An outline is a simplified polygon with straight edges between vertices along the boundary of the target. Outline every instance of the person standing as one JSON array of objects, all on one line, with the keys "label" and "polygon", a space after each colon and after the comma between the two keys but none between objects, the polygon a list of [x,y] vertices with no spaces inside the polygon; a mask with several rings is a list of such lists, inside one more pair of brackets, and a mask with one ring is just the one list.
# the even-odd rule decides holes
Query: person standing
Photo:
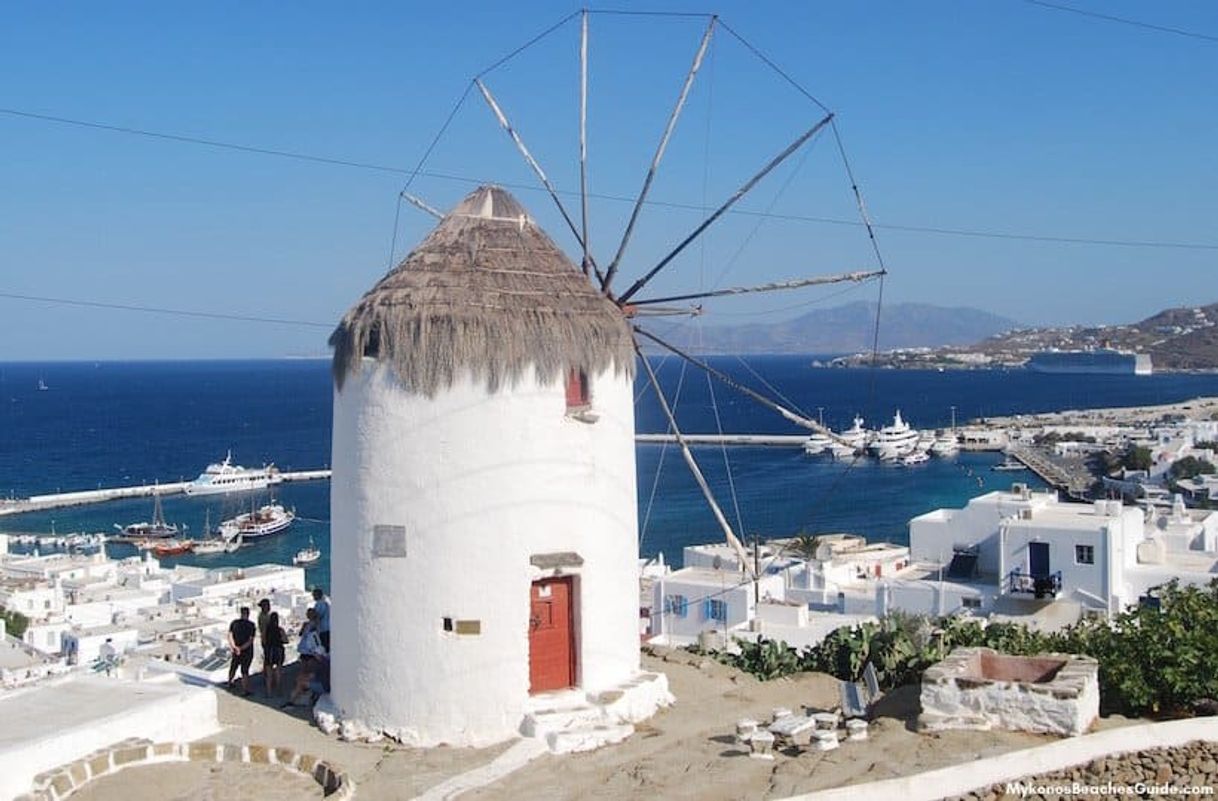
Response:
[{"label": "person standing", "polygon": [[320,640],[328,655],[331,649],[330,642],[330,623],[331,603],[319,586],[313,590],[313,597],[315,601],[314,608],[317,613],[317,628]]},{"label": "person standing", "polygon": [[297,650],[302,662],[307,661],[326,651],[321,643],[317,620],[317,611],[313,608],[309,608],[306,613],[306,621],[302,626]]},{"label": "person standing", "polygon": [[230,663],[228,685],[233,690],[235,674],[240,667],[242,675],[243,694],[248,697],[251,693],[249,686],[249,670],[252,663],[254,646],[257,630],[254,622],[250,620],[250,607],[240,607],[240,618],[231,621],[228,633],[228,641],[232,655]]},{"label": "person standing", "polygon": [[268,697],[278,690],[281,682],[281,672],[285,659],[286,634],[281,626],[278,612],[273,612],[269,615],[267,624],[263,631],[264,655],[264,678]]},{"label": "person standing", "polygon": [[258,603],[259,612],[257,618],[257,631],[258,641],[261,647],[263,660],[263,670],[264,686],[269,696],[270,687],[266,685],[268,664],[267,637],[268,628],[271,611],[271,604],[269,599],[263,598]]}]

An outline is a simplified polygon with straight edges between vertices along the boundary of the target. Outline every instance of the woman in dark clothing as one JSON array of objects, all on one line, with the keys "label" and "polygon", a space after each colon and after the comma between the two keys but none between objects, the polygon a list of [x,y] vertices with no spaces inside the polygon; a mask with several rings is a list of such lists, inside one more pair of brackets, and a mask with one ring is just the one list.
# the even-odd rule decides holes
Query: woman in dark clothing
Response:
[{"label": "woman in dark clothing", "polygon": [[275,692],[279,687],[281,680],[281,673],[285,658],[285,647],[287,640],[287,636],[280,624],[280,618],[278,612],[274,612],[270,614],[265,636],[266,660],[265,672],[266,685],[268,696]]}]

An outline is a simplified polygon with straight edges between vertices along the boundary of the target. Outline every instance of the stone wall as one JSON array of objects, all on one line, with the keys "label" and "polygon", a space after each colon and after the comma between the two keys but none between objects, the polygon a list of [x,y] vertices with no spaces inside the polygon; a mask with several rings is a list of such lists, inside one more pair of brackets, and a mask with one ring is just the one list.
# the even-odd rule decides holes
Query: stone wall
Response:
[{"label": "stone wall", "polygon": [[[952,801],[993,801],[1008,797],[1021,797],[1031,799],[1054,798],[1068,794],[1072,797],[1120,797],[1110,790],[1099,792],[1110,786],[1132,788],[1135,792],[1117,791],[1135,797],[1182,797],[1184,788],[1218,788],[1218,742],[1195,741],[1178,747],[1149,749],[1106,756],[1061,771],[981,788],[967,794],[953,797]],[[1090,795],[1073,791],[1076,786],[1097,787],[1097,792]],[[1021,786],[1029,791],[1026,796],[1011,793],[1012,785]],[[1201,795],[1194,791],[1190,795]]]},{"label": "stone wall", "polygon": [[1074,736],[1084,733],[1099,715],[1098,663],[1089,657],[1055,654],[1033,657],[1017,657],[1002,655],[989,648],[958,648],[941,662],[927,669],[922,676],[919,728],[924,731],[951,729],[1003,729]]},{"label": "stone wall", "polygon": [[94,753],[74,762],[38,775],[31,790],[13,801],[62,801],[93,780],[127,769],[155,763],[196,761],[201,762],[233,762],[276,766],[313,778],[328,801],[348,801],[354,796],[355,786],[351,779],[330,764],[311,755],[297,753],[293,750],[262,745],[240,745],[205,743],[152,743],[142,740],[128,740]]}]

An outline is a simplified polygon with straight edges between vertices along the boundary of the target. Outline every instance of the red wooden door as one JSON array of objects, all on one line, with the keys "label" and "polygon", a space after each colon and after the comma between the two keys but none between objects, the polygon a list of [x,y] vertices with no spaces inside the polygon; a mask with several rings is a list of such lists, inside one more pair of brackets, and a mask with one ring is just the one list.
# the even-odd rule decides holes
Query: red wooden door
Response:
[{"label": "red wooden door", "polygon": [[533,583],[531,589],[529,646],[530,692],[535,693],[572,687],[575,683],[575,659],[571,577],[542,579]]}]

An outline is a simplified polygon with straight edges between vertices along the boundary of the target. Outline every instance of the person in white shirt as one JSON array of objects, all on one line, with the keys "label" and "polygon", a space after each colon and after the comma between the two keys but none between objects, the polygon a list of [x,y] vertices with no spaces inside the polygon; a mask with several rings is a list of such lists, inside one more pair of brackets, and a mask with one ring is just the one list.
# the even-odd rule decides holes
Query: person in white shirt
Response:
[{"label": "person in white shirt", "polygon": [[330,621],[331,603],[320,588],[314,588],[312,595],[315,601],[313,608],[317,614],[317,628],[321,643],[329,654],[330,648]]}]

